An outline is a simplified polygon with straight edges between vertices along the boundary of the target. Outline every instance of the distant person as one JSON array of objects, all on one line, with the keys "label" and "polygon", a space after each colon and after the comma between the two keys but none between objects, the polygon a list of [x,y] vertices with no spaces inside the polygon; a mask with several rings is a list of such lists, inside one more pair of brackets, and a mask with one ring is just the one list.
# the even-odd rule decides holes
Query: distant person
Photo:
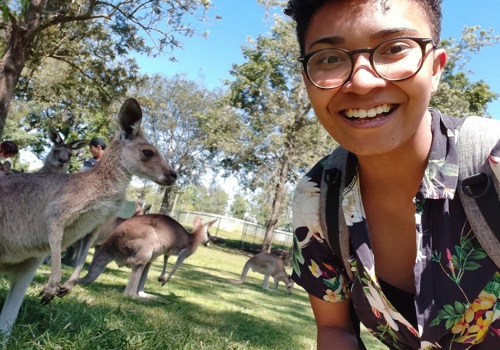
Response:
[{"label": "distant person", "polygon": [[11,141],[3,141],[0,145],[0,158],[5,158],[3,159],[11,158],[15,156],[19,153],[18,147],[15,142]]},{"label": "distant person", "polygon": [[97,137],[92,138],[92,139],[89,144],[89,149],[92,154],[93,158],[86,158],[83,163],[83,165],[81,169],[81,171],[87,171],[93,168],[100,160],[104,154],[104,152],[106,148],[106,143],[104,139]]}]

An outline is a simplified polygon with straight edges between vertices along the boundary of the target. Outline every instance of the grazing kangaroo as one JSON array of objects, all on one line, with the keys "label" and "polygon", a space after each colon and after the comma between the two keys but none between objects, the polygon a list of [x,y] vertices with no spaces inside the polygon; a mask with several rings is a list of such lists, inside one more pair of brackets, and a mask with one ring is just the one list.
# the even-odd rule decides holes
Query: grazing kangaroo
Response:
[{"label": "grazing kangaroo", "polygon": [[172,185],[176,179],[176,173],[160,154],[156,148],[145,139],[140,128],[142,113],[140,106],[135,99],[128,99],[122,106],[119,113],[119,127],[109,149],[96,167],[90,171],[71,174],[37,173],[4,177],[0,183],[0,274],[7,276],[10,287],[0,315],[0,334],[4,334],[7,339],[18,313],[27,289],[37,269],[49,251],[52,258],[52,269],[49,280],[40,294],[42,303],[47,304],[56,296],[64,296],[69,290],[60,285],[61,277],[61,250],[94,230],[111,218],[115,216],[125,199],[127,187],[133,175],[152,180],[160,185]]},{"label": "grazing kangaroo", "polygon": [[10,175],[14,174],[13,173],[11,166],[11,164],[9,161],[5,161],[4,163],[0,162],[0,177]]},{"label": "grazing kangaroo", "polygon": [[86,276],[78,280],[78,284],[89,284],[96,280],[108,264],[113,260],[120,266],[128,266],[132,268],[131,274],[124,294],[128,296],[137,297],[145,296],[144,287],[151,264],[158,256],[165,255],[165,265],[170,255],[178,255],[176,263],[166,278],[163,273],[158,279],[164,285],[172,276],[185,259],[194,253],[199,245],[208,240],[207,232],[209,227],[215,223],[217,219],[204,224],[199,217],[195,217],[193,230],[190,234],[183,226],[171,217],[160,214],[150,214],[134,217],[126,221],[116,228],[113,233],[97,252]]},{"label": "grazing kangaroo", "polygon": [[270,276],[272,276],[274,280],[274,290],[277,290],[279,281],[283,281],[286,286],[288,293],[291,294],[294,284],[290,277],[285,271],[283,259],[272,254],[271,253],[261,252],[250,258],[245,264],[239,281],[232,282],[234,283],[244,283],[249,269],[252,268],[252,271],[264,274],[263,289],[269,290],[268,285]]},{"label": "grazing kangaroo", "polygon": [[68,173],[69,162],[75,151],[82,148],[88,144],[89,140],[81,140],[65,143],[60,133],[50,126],[48,132],[49,139],[53,144],[46,158],[42,167],[38,171],[38,173]]}]

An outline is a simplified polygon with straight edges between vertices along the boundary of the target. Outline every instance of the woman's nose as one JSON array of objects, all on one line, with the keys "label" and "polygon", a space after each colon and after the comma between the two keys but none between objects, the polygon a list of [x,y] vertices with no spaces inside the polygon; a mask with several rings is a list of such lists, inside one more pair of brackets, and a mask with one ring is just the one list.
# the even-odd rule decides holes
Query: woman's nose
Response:
[{"label": "woman's nose", "polygon": [[379,87],[385,86],[386,80],[380,77],[375,70],[370,62],[368,53],[360,53],[355,56],[354,61],[353,70],[351,75],[348,81],[343,85],[342,90],[345,92],[351,92],[359,94],[365,94],[369,92],[373,89]]}]

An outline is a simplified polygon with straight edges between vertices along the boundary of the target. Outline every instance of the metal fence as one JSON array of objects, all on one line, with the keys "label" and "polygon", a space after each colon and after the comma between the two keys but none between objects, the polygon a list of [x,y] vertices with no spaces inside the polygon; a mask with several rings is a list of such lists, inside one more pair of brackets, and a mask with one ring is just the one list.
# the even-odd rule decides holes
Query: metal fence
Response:
[{"label": "metal fence", "polygon": [[[211,236],[224,239],[229,245],[237,246],[241,249],[259,251],[263,244],[265,232],[265,227],[256,223],[238,219],[231,217],[202,212],[176,211],[168,214],[182,224],[187,224],[192,225],[193,219],[197,216],[201,217],[204,222],[218,218],[217,224],[210,229]],[[273,234],[272,247],[273,250],[289,250],[293,242],[293,233],[281,230],[275,230]]]}]

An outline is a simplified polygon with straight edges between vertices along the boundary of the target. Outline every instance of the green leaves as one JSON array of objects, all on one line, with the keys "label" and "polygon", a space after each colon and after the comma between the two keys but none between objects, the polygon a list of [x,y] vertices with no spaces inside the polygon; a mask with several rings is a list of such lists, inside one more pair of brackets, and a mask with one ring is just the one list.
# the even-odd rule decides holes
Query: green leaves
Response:
[{"label": "green leaves", "polygon": [[[139,84],[138,66],[130,55],[134,52],[156,55],[161,53],[170,55],[174,49],[183,46],[180,38],[200,34],[199,26],[193,25],[207,20],[207,10],[212,6],[209,0],[186,0],[180,7],[177,1],[168,0],[112,1],[108,2],[77,0],[23,0],[19,2],[0,1],[1,21],[0,26],[4,32],[0,46],[6,53],[1,64],[15,69],[2,70],[0,79],[0,100],[3,104],[0,108],[0,135],[2,134],[9,105],[16,89],[16,99],[47,105],[41,108],[51,116],[69,107],[90,105],[95,109],[106,109],[113,101],[122,99],[127,93],[127,87]],[[42,79],[48,66],[57,66],[60,70],[57,79],[49,79],[53,83],[48,90],[39,86],[48,84]]]},{"label": "green leaves", "polygon": [[431,105],[439,109],[444,113],[460,117],[470,115],[488,116],[486,111],[488,103],[498,98],[498,94],[491,91],[489,85],[483,81],[471,82],[469,76],[473,73],[465,68],[470,60],[472,55],[479,53],[482,48],[488,46],[500,44],[500,35],[494,35],[493,29],[483,30],[478,26],[472,26],[470,27],[464,27],[461,38],[457,40],[453,38],[448,39],[441,42],[440,46],[447,50],[448,56],[448,61],[445,69],[442,75],[440,85],[437,93],[432,96]]},{"label": "green leaves", "polygon": [[455,325],[462,317],[469,306],[460,302],[456,301],[453,305],[445,305],[443,309],[438,312],[438,316],[431,322],[430,326],[434,326],[439,325],[442,321],[446,321],[445,328],[449,329]]}]

